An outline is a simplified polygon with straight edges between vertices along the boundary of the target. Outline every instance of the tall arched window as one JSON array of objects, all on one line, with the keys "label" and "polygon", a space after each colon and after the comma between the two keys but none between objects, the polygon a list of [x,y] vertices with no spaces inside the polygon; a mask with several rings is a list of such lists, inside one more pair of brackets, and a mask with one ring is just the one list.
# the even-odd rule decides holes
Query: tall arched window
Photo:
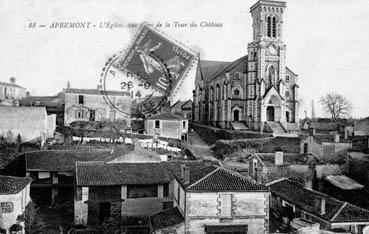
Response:
[{"label": "tall arched window", "polygon": [[275,39],[276,37],[276,25],[277,27],[276,22],[276,17],[273,17],[272,24],[272,35]]},{"label": "tall arched window", "polygon": [[223,99],[226,99],[227,97],[227,86],[225,82],[223,85]]},{"label": "tall arched window", "polygon": [[218,83],[216,86],[216,99],[219,100],[221,99],[220,86]]},{"label": "tall arched window", "polygon": [[268,70],[268,87],[270,87],[274,85],[275,81],[275,69],[273,65],[271,65]]},{"label": "tall arched window", "polygon": [[267,36],[270,37],[271,35],[271,18],[269,15],[267,18]]}]

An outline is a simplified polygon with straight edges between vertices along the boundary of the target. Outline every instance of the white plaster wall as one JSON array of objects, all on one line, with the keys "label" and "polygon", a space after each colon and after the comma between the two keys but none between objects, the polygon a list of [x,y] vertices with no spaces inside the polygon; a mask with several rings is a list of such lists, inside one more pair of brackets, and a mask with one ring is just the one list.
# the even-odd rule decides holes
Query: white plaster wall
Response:
[{"label": "white plaster wall", "polygon": [[[88,115],[85,119],[76,119],[74,110],[80,107],[85,107],[90,109],[95,110],[95,120],[98,121],[109,120],[110,110],[115,110],[115,108],[113,107],[104,100],[104,95],[91,95],[80,93],[82,94],[69,93],[65,93],[65,125],[69,125],[72,121],[81,120],[89,121]],[[131,96],[114,96],[111,98],[115,98],[115,104],[121,103],[125,108],[125,112],[130,112],[131,100]],[[129,125],[129,120],[128,116],[121,112],[117,110],[115,112],[115,119],[126,119]],[[84,95],[84,104],[82,105],[78,104],[78,95]]]},{"label": "white plaster wall", "polygon": [[[176,139],[181,139],[181,135],[188,132],[188,120],[159,120],[160,122],[160,128],[158,129],[155,128],[155,120],[146,120],[145,126],[145,130],[148,135],[153,136],[157,135],[157,134],[161,137],[171,138]],[[185,128],[183,128],[183,121],[187,122]]]},{"label": "white plaster wall", "polygon": [[51,138],[54,137],[54,132],[56,128],[56,114],[50,114],[52,115],[47,115],[47,131],[46,136],[47,138]]},{"label": "white plaster wall", "polygon": [[13,211],[10,213],[2,213],[3,224],[4,224],[3,228],[7,230],[8,233],[10,227],[17,222],[16,221],[16,220],[19,215],[23,214],[28,203],[31,201],[29,193],[30,191],[30,184],[29,184],[22,190],[19,193],[15,194],[0,195],[0,202],[12,202],[13,204]]},{"label": "white plaster wall", "polygon": [[221,225],[244,224],[248,225],[248,233],[258,234],[261,233],[268,233],[268,224],[266,223],[269,219],[269,197],[268,193],[258,192],[232,192],[232,218],[225,221],[227,222],[222,222],[219,216],[219,206],[218,199],[220,193],[187,193],[186,208],[186,232],[193,233],[204,233],[206,225]]},{"label": "white plaster wall", "polygon": [[74,207],[75,213],[74,211],[75,217],[75,224],[87,224],[88,210],[88,204],[85,202],[88,200],[88,196],[89,188],[87,187],[82,187],[82,200],[78,201],[77,201],[75,197],[74,202]]}]

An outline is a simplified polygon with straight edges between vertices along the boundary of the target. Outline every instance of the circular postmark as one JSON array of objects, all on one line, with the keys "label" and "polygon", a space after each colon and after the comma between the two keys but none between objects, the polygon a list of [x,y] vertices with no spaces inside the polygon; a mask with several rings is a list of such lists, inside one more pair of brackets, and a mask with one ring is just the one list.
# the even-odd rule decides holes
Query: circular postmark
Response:
[{"label": "circular postmark", "polygon": [[[101,74],[101,87],[106,102],[118,111],[131,117],[139,117],[154,113],[159,110],[162,105],[167,101],[171,91],[171,76],[167,67],[163,60],[153,52],[146,53],[141,65],[144,70],[138,69],[134,71],[117,69],[124,60],[125,55],[121,53],[110,58],[106,62]],[[147,72],[148,69],[155,69],[156,75],[161,74],[158,78],[160,81],[161,89],[156,86],[150,79],[150,73]],[[147,69],[143,65],[146,62]],[[154,72],[150,70],[152,74]]]},{"label": "circular postmark", "polygon": [[173,40],[169,40],[167,36],[150,27],[144,23],[139,29],[131,44],[126,50],[115,55],[108,59],[101,73],[100,86],[108,104],[120,112],[132,117],[145,116],[153,113],[159,109],[171,96],[196,59],[194,53],[187,49],[180,43]]}]

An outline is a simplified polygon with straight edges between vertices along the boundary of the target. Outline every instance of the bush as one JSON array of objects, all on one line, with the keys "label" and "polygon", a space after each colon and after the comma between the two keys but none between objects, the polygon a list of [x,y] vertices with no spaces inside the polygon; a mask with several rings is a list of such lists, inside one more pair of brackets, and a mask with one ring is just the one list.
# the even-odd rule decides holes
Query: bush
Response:
[{"label": "bush", "polygon": [[43,224],[41,220],[38,218],[37,214],[37,210],[34,203],[32,201],[30,202],[29,202],[22,217],[25,223],[25,229],[26,233],[31,233],[29,234],[37,233],[41,233],[42,231]]}]

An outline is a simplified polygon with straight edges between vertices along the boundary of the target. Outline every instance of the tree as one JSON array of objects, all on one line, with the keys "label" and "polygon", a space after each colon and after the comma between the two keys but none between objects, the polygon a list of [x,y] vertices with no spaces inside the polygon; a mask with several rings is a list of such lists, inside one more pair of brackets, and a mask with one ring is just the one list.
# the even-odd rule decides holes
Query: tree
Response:
[{"label": "tree", "polygon": [[124,141],[125,143],[125,134],[124,130],[126,129],[127,125],[127,124],[126,120],[118,120],[116,121],[115,121],[110,124],[111,138],[113,141],[113,142],[122,135]]},{"label": "tree", "polygon": [[324,96],[320,98],[320,104],[321,104],[324,111],[332,117],[330,118],[334,121],[342,117],[347,117],[350,113],[353,107],[352,106],[351,102],[345,97],[340,94],[334,93],[329,93]]}]

